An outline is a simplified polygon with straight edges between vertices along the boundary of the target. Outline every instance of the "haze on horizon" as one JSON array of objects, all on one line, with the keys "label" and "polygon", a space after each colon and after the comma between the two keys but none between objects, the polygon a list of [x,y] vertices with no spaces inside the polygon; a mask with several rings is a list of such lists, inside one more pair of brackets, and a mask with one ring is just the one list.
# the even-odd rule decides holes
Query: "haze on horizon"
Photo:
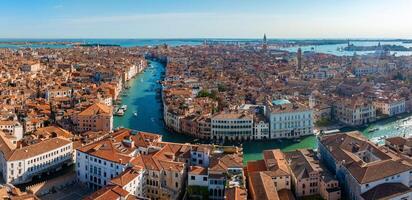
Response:
[{"label": "haze on horizon", "polygon": [[290,0],[286,1],[280,0],[188,0],[88,0],[12,0],[0,0],[0,38],[261,38],[264,32],[270,38],[412,38],[412,24],[408,22],[412,17],[412,0]]}]

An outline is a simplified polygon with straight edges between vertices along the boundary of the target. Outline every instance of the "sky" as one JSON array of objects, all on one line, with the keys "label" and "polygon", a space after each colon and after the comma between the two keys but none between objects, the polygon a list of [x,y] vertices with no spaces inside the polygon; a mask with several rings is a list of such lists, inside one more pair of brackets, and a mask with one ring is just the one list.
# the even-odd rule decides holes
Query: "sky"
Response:
[{"label": "sky", "polygon": [[412,10],[412,0],[0,0],[0,38],[261,38],[265,32],[269,38],[403,38],[412,39]]}]

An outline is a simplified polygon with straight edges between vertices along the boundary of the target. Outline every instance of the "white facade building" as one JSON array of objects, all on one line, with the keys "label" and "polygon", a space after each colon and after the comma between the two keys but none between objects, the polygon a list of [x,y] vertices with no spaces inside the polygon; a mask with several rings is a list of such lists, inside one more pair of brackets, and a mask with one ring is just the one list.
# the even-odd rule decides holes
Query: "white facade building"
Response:
[{"label": "white facade building", "polygon": [[258,140],[262,140],[271,138],[270,137],[270,126],[268,122],[262,121],[258,121],[260,122],[255,122],[254,126],[254,130],[253,139]]},{"label": "white facade building", "polygon": [[117,177],[111,180],[111,184],[113,184],[117,185],[121,187],[129,193],[137,197],[143,197],[145,196],[143,188],[144,188],[143,184],[145,183],[144,170],[140,168],[129,168]]},{"label": "white facade building", "polygon": [[110,181],[112,179],[122,173],[127,167],[127,163],[123,163],[122,160],[116,161],[111,160],[107,160],[91,155],[81,151],[77,150],[76,153],[76,166],[77,176],[79,181],[86,184],[90,188],[97,190],[107,185]]},{"label": "white facade building", "polygon": [[31,181],[33,177],[37,176],[57,170],[58,170],[64,165],[68,165],[72,163],[73,150],[71,141],[63,138],[58,137],[42,141],[38,143],[21,148],[17,148],[6,139],[3,134],[0,134],[1,151],[0,158],[0,165],[3,177],[6,183],[19,184],[25,183]]},{"label": "white facade building", "polygon": [[253,139],[253,115],[248,114],[244,113],[221,113],[212,117],[211,122],[211,135],[213,139],[221,140],[221,139],[234,141],[237,140],[248,140]]},{"label": "white facade building", "polygon": [[[133,131],[125,129],[122,129],[112,134],[111,139],[105,139],[82,147],[76,150],[76,172],[79,181],[85,184],[90,188],[96,190],[108,185],[110,181],[120,175],[124,175],[125,171],[129,170],[131,161],[139,154],[148,154],[148,143],[156,141],[157,142],[161,142],[161,137],[153,134]],[[129,184],[123,184],[122,187],[128,191],[134,188],[140,191],[143,189],[139,186],[133,183],[128,189],[124,187]],[[136,171],[130,172],[134,176],[144,174],[144,171],[141,171],[134,169]],[[135,177],[137,179],[141,181],[142,177]],[[139,146],[134,142],[140,141]],[[143,192],[134,191],[138,193],[142,193]]]},{"label": "white facade building", "polygon": [[0,130],[4,132],[5,134],[9,136],[13,136],[14,137],[10,138],[12,140],[13,144],[15,144],[20,140],[23,138],[24,131],[23,130],[23,126],[17,121],[0,121]]},{"label": "white facade building", "polygon": [[205,168],[197,166],[193,166],[189,168],[188,177],[188,186],[193,186],[208,187],[209,183],[208,181],[208,177],[207,168]]},{"label": "white facade building", "polygon": [[302,105],[294,105],[286,100],[278,100],[274,101],[269,113],[270,131],[270,138],[274,139],[283,138],[298,138],[302,136],[311,135],[313,134],[313,111],[310,109]]}]

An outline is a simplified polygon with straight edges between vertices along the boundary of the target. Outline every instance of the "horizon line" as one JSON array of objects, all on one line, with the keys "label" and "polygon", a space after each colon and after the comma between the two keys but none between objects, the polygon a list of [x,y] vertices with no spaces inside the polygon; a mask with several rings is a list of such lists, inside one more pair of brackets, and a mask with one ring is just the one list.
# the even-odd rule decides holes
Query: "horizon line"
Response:
[{"label": "horizon line", "polygon": [[[57,38],[49,37],[51,38],[43,37],[37,37],[33,38],[25,37],[18,37],[14,38],[0,37],[0,40],[90,40],[94,39],[109,40],[262,40],[263,36],[261,38],[251,37],[239,38],[241,37],[177,37],[165,38],[161,37],[157,38],[147,38],[143,37],[139,38],[119,37],[108,38],[104,37],[77,38],[73,37],[74,38],[65,37],[61,38],[55,37]],[[296,38],[280,37],[276,37],[272,38],[268,37],[267,40],[412,40],[412,38],[398,38],[382,37],[384,38],[372,37],[368,38],[368,37],[339,38],[327,37],[322,38],[310,37],[306,38],[300,37]]]}]

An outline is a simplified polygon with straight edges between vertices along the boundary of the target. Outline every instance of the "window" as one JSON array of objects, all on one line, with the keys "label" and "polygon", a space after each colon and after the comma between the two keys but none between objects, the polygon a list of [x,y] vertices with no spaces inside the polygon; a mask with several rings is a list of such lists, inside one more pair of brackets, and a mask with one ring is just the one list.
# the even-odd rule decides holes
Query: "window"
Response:
[{"label": "window", "polygon": [[195,180],[195,176],[191,176],[191,180]]},{"label": "window", "polygon": [[207,181],[207,177],[203,177],[203,181]]}]

